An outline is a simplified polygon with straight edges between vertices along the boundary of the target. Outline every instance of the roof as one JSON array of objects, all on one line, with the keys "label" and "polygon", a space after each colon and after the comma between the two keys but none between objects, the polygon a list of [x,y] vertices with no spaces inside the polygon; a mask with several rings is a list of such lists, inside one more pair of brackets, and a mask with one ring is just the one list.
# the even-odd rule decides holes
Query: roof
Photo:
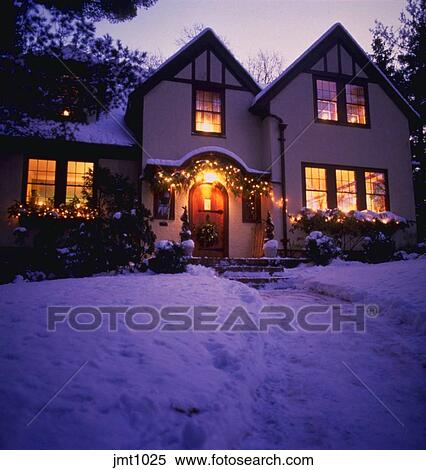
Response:
[{"label": "roof", "polygon": [[126,115],[126,120],[128,120],[128,115],[132,107],[132,102],[140,98],[146,94],[156,86],[163,80],[173,77],[193,60],[207,49],[213,52],[226,66],[231,73],[238,79],[240,83],[255,95],[262,89],[260,87],[245,68],[241,64],[230,51],[223,42],[214,32],[211,28],[206,28],[170,57],[148,78],[131,93],[129,97],[129,103]]},{"label": "roof", "polygon": [[271,100],[279,93],[300,73],[310,68],[337,42],[343,44],[348,51],[355,59],[363,71],[371,78],[380,83],[387,94],[400,108],[409,119],[417,120],[420,116],[390,80],[372,60],[341,23],[336,23],[330,28],[272,82],[255,96],[251,109],[253,112],[261,114],[265,112]]}]

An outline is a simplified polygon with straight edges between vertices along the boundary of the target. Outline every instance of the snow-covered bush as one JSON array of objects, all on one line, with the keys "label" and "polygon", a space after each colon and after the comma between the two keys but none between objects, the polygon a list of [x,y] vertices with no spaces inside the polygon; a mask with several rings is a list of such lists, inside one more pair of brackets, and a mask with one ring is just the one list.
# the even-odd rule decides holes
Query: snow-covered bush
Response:
[{"label": "snow-covered bush", "polygon": [[328,236],[334,239],[337,245],[346,253],[351,253],[363,247],[364,243],[365,237],[369,237],[374,240],[377,239],[379,233],[381,233],[390,240],[396,232],[406,229],[410,224],[406,219],[388,211],[379,213],[367,210],[359,211],[351,211],[347,213],[334,209],[319,210],[315,211],[304,207],[299,213],[290,216],[290,221],[292,225],[292,232],[298,231],[308,234],[314,231],[319,231]]},{"label": "snow-covered bush", "polygon": [[365,237],[363,244],[363,249],[365,260],[369,263],[376,263],[385,262],[391,260],[395,252],[395,242],[388,236],[381,232],[379,232],[371,237]]},{"label": "snow-covered bush", "polygon": [[161,240],[156,243],[155,256],[149,259],[148,264],[149,268],[156,273],[167,273],[172,274],[185,272],[186,268],[185,253],[182,245],[168,240]]},{"label": "snow-covered bush", "polygon": [[320,231],[312,231],[305,239],[305,244],[307,255],[315,264],[324,266],[329,264],[331,260],[335,258],[341,254],[341,250],[336,244],[334,239],[324,234]]}]

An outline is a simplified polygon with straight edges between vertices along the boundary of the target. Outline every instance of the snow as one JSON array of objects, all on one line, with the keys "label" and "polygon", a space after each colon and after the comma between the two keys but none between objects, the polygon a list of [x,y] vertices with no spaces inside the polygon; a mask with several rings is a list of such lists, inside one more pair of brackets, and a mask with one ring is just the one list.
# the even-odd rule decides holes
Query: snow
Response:
[{"label": "snow", "polygon": [[167,240],[159,240],[155,242],[155,248],[158,250],[168,250],[172,249],[174,245],[173,241]]},{"label": "snow", "polygon": [[[426,428],[424,328],[426,315],[426,296],[424,292],[426,256],[415,259],[374,265],[337,261],[326,267],[305,266],[284,270],[288,280],[282,289],[256,291],[242,284],[217,277],[212,269],[197,265],[189,266],[187,273],[172,275],[132,274],[28,283],[21,279],[14,283],[0,286],[0,366],[5,378],[0,385],[0,448],[57,448],[174,449],[179,448],[330,449],[423,449],[426,441]],[[267,333],[195,332],[130,332],[120,319],[117,332],[110,332],[104,323],[96,332],[76,332],[61,322],[54,333],[46,331],[46,306],[51,305],[148,305],[158,308],[168,305],[221,305],[220,316],[241,304],[255,317],[262,305],[289,306],[295,309],[308,305],[343,305],[344,313],[352,313],[355,303],[376,303],[380,309],[379,317],[368,318],[366,332],[356,332],[350,327],[340,332],[315,333],[303,331],[285,332],[276,328]],[[320,314],[313,321],[323,321],[329,314]]]},{"label": "snow", "polygon": [[[167,305],[223,305],[226,298],[226,310],[241,305],[251,312],[257,312],[260,306],[260,298],[257,292],[241,284],[212,276],[211,270],[193,267],[192,273],[169,275],[131,274],[124,276],[58,280],[33,283],[22,282],[0,286],[0,326],[1,336],[0,367],[7,380],[2,380],[0,392],[0,448],[146,448],[239,448],[242,438],[251,430],[253,417],[250,409],[253,404],[255,389],[263,379],[262,338],[256,333],[204,332],[137,332],[127,330],[120,320],[118,332],[109,332],[106,323],[94,332],[75,332],[65,324],[58,324],[56,333],[46,331],[46,306],[51,305],[147,305],[158,308]],[[80,367],[83,367],[57,397],[28,425],[36,414]]]},{"label": "snow", "polygon": [[118,220],[120,220],[122,216],[122,214],[119,210],[117,213],[116,211],[113,215],[113,219]]}]

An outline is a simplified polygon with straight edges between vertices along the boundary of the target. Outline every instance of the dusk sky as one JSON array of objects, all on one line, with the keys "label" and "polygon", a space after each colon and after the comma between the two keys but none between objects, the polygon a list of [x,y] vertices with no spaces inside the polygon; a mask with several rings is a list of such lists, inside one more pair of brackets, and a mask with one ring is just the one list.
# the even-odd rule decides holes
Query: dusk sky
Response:
[{"label": "dusk sky", "polygon": [[368,52],[370,48],[371,36],[369,29],[377,18],[387,24],[397,25],[400,13],[406,4],[406,0],[159,0],[150,10],[140,10],[138,15],[133,21],[116,24],[104,22],[98,25],[98,34],[108,33],[119,39],[132,48],[154,52],[160,51],[166,58],[178,49],[175,42],[185,26],[190,26],[195,23],[202,23],[213,28],[215,32],[226,39],[231,50],[241,62],[260,49],[275,50],[284,57],[284,66],[288,65],[328,28],[337,21],[341,22]]}]

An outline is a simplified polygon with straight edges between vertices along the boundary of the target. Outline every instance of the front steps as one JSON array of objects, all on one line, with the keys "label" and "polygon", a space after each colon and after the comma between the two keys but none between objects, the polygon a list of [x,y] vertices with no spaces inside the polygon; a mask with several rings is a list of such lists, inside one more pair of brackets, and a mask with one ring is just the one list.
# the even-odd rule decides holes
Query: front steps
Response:
[{"label": "front steps", "polygon": [[291,277],[286,270],[297,266],[309,260],[303,258],[192,258],[190,262],[193,264],[201,265],[215,269],[220,276],[228,279],[241,282],[255,288],[272,287],[284,287],[288,282]]}]

